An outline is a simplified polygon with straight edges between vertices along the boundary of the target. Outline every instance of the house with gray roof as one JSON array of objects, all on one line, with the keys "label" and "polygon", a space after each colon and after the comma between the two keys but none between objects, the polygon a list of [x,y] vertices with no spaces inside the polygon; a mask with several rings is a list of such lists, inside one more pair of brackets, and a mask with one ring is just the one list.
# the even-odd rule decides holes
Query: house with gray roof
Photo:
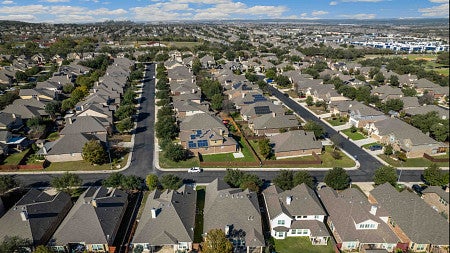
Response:
[{"label": "house with gray roof", "polygon": [[409,108],[404,110],[404,111],[407,116],[422,115],[426,114],[430,112],[437,112],[440,118],[443,119],[449,119],[449,109],[444,108],[439,106],[433,105],[422,105],[424,106],[419,106],[415,108]]},{"label": "house with gray roof", "polygon": [[176,113],[177,118],[179,119],[201,113],[208,113],[210,112],[209,108],[209,104],[207,103],[198,104],[191,101],[178,101],[178,100],[173,102],[173,106]]},{"label": "house with gray roof", "polygon": [[220,118],[206,113],[202,113],[196,114],[184,118],[180,124],[180,133],[179,135],[182,146],[198,156],[198,153],[205,154],[231,153],[237,151],[238,145],[235,139],[230,135],[228,130]]},{"label": "house with gray roof", "polygon": [[144,208],[133,238],[133,246],[142,245],[144,249],[152,252],[160,250],[162,248],[169,250],[170,248],[174,252],[187,251],[191,250],[194,237],[194,231],[196,211],[196,205],[197,193],[192,186],[183,185],[179,190],[167,190],[161,191],[157,189],[150,193],[145,204]]},{"label": "house with gray roof", "polygon": [[400,98],[400,99],[403,103],[403,110],[419,107],[422,106],[419,104],[418,97],[408,97],[405,96]]},{"label": "house with gray roof", "polygon": [[32,188],[5,214],[0,219],[0,241],[4,240],[6,236],[10,237],[17,236],[21,238],[30,240],[33,246],[44,245],[47,243],[72,206],[71,198],[70,195],[64,192],[54,193],[45,192]]},{"label": "house with gray roof", "polygon": [[436,211],[441,214],[445,217],[447,217],[447,221],[450,221],[449,216],[449,206],[450,200],[449,193],[449,189],[447,186],[445,190],[442,187],[438,186],[429,186],[423,190],[422,193],[421,198],[430,206]]},{"label": "house with gray roof", "polygon": [[354,188],[349,188],[343,191],[338,192],[328,187],[319,190],[318,194],[328,214],[327,224],[336,240],[338,248],[342,251],[353,251],[362,252],[367,249],[384,249],[392,253],[400,240],[394,232],[390,228],[388,224],[388,214],[383,208],[378,205],[369,202],[362,192]]},{"label": "house with gray roof", "polygon": [[168,76],[169,82],[189,82],[193,83],[195,82],[195,78],[193,74],[187,67],[183,66],[178,66],[168,70]]},{"label": "house with gray roof", "polygon": [[282,115],[286,112],[285,111],[281,105],[277,105],[269,101],[256,98],[256,100],[262,100],[260,101],[256,101],[252,103],[241,106],[243,107],[240,109],[240,113],[243,119],[247,121],[267,114],[271,114],[271,116],[274,112],[276,115]]},{"label": "house with gray roof", "polygon": [[379,111],[376,109],[366,105],[359,103],[357,106],[353,107],[353,103],[349,105],[349,116],[350,114],[349,123],[352,125],[358,127],[365,127],[367,124],[383,120],[387,118],[385,114],[383,112]]},{"label": "house with gray roof", "polygon": [[283,130],[288,130],[298,128],[299,122],[296,116],[292,114],[287,115],[285,114],[279,114],[274,113],[270,114],[265,114],[255,118],[249,120],[248,123],[249,128],[258,136],[270,136],[279,134]]},{"label": "house with gray roof", "polygon": [[371,92],[371,94],[377,96],[384,102],[391,99],[398,99],[402,97],[403,97],[403,93],[401,89],[397,87],[393,87],[388,85],[384,85],[374,88]]},{"label": "house with gray roof", "polygon": [[433,155],[444,153],[448,150],[448,146],[445,144],[435,140],[413,126],[412,126],[401,120],[394,118],[388,118],[377,122],[369,123],[365,126],[370,136],[380,142],[387,145],[392,145],[394,150],[405,152],[408,158],[412,158],[423,157],[424,154]]},{"label": "house with gray roof", "polygon": [[319,154],[322,152],[323,147],[321,141],[317,140],[312,132],[308,132],[301,130],[293,130],[295,131],[290,131],[273,136],[269,137],[273,152],[277,159],[281,159],[285,158],[296,157],[311,155],[314,153]]},{"label": "house with gray roof", "polygon": [[262,253],[265,242],[262,227],[261,216],[257,194],[247,189],[245,190],[230,187],[217,178],[206,187],[204,211],[204,224],[203,229],[205,236],[211,229],[220,229],[224,231],[226,236],[233,244],[234,252],[239,252]]},{"label": "house with gray roof", "polygon": [[272,185],[263,191],[264,200],[269,219],[271,236],[277,239],[284,239],[288,237],[308,236],[313,245],[327,245],[330,235],[324,222],[327,215],[321,204],[319,199],[314,191],[305,184],[301,184],[290,190],[282,191],[279,187]]},{"label": "house with gray roof", "polygon": [[20,129],[23,125],[23,123],[21,117],[13,113],[1,112],[0,110],[0,130],[5,130],[14,131]]},{"label": "house with gray roof", "polygon": [[[5,107],[2,111],[3,113],[7,113],[16,115],[16,117],[19,117],[25,120],[40,116],[47,116],[49,115],[45,110],[44,108],[34,107],[36,106],[25,104],[14,103]],[[31,105],[35,99],[29,99]]]},{"label": "house with gray roof", "polygon": [[128,194],[118,189],[101,187],[90,187],[83,193],[82,193],[70,211],[54,233],[48,245],[58,252],[71,252],[75,249],[83,249],[89,252],[108,252],[115,239],[128,203]]},{"label": "house with gray roof", "polygon": [[390,183],[386,183],[378,186],[370,192],[369,197],[370,202],[379,206],[386,211],[387,220],[386,222],[394,233],[399,237],[400,241],[406,245],[408,250],[416,252],[446,252],[439,249],[448,249],[449,245],[449,226],[447,220],[441,215],[428,205],[417,194],[407,191],[398,192]]},{"label": "house with gray roof", "polygon": [[210,69],[215,67],[216,66],[216,62],[213,57],[209,55],[206,55],[201,58],[200,57],[200,62],[202,66],[202,68],[206,69]]},{"label": "house with gray roof", "polygon": [[35,88],[33,89],[20,89],[19,91],[19,95],[21,99],[35,99],[47,101],[51,101],[57,99],[58,97],[58,92],[51,90],[50,90],[43,88],[39,89]]}]

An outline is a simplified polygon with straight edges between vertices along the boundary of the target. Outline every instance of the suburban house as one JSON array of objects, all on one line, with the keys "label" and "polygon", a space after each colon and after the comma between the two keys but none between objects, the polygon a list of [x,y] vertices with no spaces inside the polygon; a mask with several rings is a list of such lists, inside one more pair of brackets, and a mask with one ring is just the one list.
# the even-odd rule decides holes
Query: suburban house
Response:
[{"label": "suburban house", "polygon": [[229,98],[234,104],[235,106],[238,110],[246,106],[257,103],[262,102],[268,102],[267,98],[266,98],[260,90],[254,89],[250,89],[246,88],[249,86],[242,86],[242,89],[238,90],[234,92],[232,91],[228,92]]},{"label": "suburban house", "polygon": [[425,134],[423,132],[401,120],[394,118],[388,118],[381,121],[370,123],[365,126],[370,136],[380,142],[387,145],[390,144],[396,150],[405,152],[407,157],[410,158],[423,157],[424,154],[433,155],[444,153],[448,150],[448,146],[445,144],[437,141]]},{"label": "suburban house", "polygon": [[349,113],[350,117],[349,120],[350,124],[359,128],[362,127],[366,126],[367,124],[379,121],[386,119],[386,115],[382,112],[370,107],[363,104],[358,104],[360,105],[355,107],[350,106],[349,110],[350,114]]},{"label": "suburban house", "polygon": [[203,229],[205,236],[211,229],[220,229],[224,231],[226,236],[233,244],[234,248],[234,252],[262,253],[265,242],[262,229],[261,215],[258,200],[257,194],[247,189],[245,190],[230,187],[217,178],[206,187],[206,192],[204,210],[204,224]]},{"label": "suburban house", "polygon": [[41,107],[41,101],[37,101],[36,99],[18,99],[13,102],[13,103],[6,106],[2,111],[2,112],[16,115],[16,117],[19,117],[25,120],[40,116],[48,116],[48,114],[49,113],[45,112],[45,109]]},{"label": "suburban house", "polygon": [[315,85],[307,89],[303,94],[307,96],[311,96],[312,97],[314,102],[321,101],[327,102],[336,101],[348,100],[348,98],[340,94],[334,89],[334,85],[330,84],[321,84],[319,85]]},{"label": "suburban house", "polygon": [[201,93],[189,93],[187,94],[183,94],[175,96],[172,96],[173,103],[179,102],[183,102],[190,101],[194,103],[200,104],[202,101],[201,97]]},{"label": "suburban house", "polygon": [[183,66],[178,66],[168,70],[168,78],[170,83],[175,82],[184,82],[195,83],[195,78],[193,74],[187,67]]},{"label": "suburban house", "polygon": [[386,213],[387,220],[385,221],[396,235],[400,238],[404,248],[416,252],[446,252],[449,246],[449,225],[447,221],[442,215],[437,212],[416,194],[408,191],[399,192],[390,183],[386,183],[377,187],[370,192],[368,200],[371,204],[375,204],[382,208]]},{"label": "suburban house", "polygon": [[0,241],[4,240],[6,236],[10,237],[17,236],[21,238],[30,240],[33,246],[45,245],[51,237],[72,206],[71,198],[70,195],[64,192],[54,193],[42,191],[32,188],[6,213],[0,218]]},{"label": "suburban house", "polygon": [[180,124],[180,133],[179,135],[182,146],[188,149],[196,155],[198,155],[198,153],[205,154],[232,153],[237,151],[238,145],[236,141],[229,135],[229,131],[220,118],[206,113],[199,114],[195,114],[184,118]]},{"label": "suburban house", "polygon": [[447,217],[447,221],[449,221],[449,194],[448,187],[446,187],[446,190],[443,190],[442,187],[436,186],[428,186],[427,188],[422,191],[422,194],[421,198],[436,211],[446,217]]},{"label": "suburban house", "polygon": [[216,66],[216,62],[213,57],[209,55],[206,55],[201,58],[200,57],[200,62],[202,66],[202,68],[206,69],[210,69]]},{"label": "suburban house", "polygon": [[173,106],[176,113],[176,116],[178,119],[202,113],[206,113],[210,112],[209,109],[209,104],[205,103],[204,104],[200,104],[190,101],[175,100],[174,102],[173,100]]},{"label": "suburban house", "polygon": [[404,110],[404,111],[407,116],[422,115],[432,112],[437,112],[437,113],[441,119],[449,119],[449,109],[443,108],[439,106],[433,105],[424,105],[414,108],[409,108]]},{"label": "suburban house", "polygon": [[264,190],[263,194],[270,225],[270,235],[277,239],[283,239],[287,237],[308,236],[313,245],[327,245],[330,238],[325,222],[326,213],[321,204],[319,199],[314,191],[305,184],[302,184],[295,187],[291,190],[282,191],[279,187],[273,185]]},{"label": "suburban house", "polygon": [[371,92],[371,94],[377,96],[384,102],[391,99],[400,99],[402,96],[403,98],[403,93],[401,89],[397,87],[393,87],[388,85],[384,85],[374,88]]},{"label": "suburban house", "polygon": [[389,227],[387,223],[387,215],[384,209],[378,205],[369,203],[366,196],[356,188],[349,188],[343,191],[337,192],[329,187],[318,190],[318,194],[328,214],[327,224],[337,242],[337,246],[341,251],[348,252],[352,251],[365,252],[361,250],[385,249],[389,252],[393,252],[400,240],[396,235]]},{"label": "suburban house", "polygon": [[124,192],[118,189],[110,189],[103,187],[89,187],[85,192],[81,194],[77,201],[72,208],[54,234],[48,245],[57,252],[71,252],[76,249],[82,252],[85,250],[89,252],[115,252],[111,247],[114,241],[128,203],[128,195]]},{"label": "suburban house", "polygon": [[3,112],[0,111],[0,130],[7,130],[14,131],[19,129],[24,126],[21,118],[20,116],[16,116],[16,114]]},{"label": "suburban house", "polygon": [[276,135],[280,133],[280,131],[298,128],[299,122],[296,116],[292,114],[286,115],[284,114],[278,115],[275,113],[270,114],[265,114],[260,116],[256,118],[250,119],[248,122],[248,127],[258,136],[269,136]]},{"label": "suburban house", "polygon": [[281,105],[277,105],[269,101],[258,101],[244,106],[240,109],[240,113],[243,119],[244,120],[248,121],[255,118],[268,114],[273,115],[275,112],[275,115],[281,115],[285,114],[285,111]]},{"label": "suburban house", "polygon": [[290,131],[273,136],[269,136],[271,146],[274,153],[277,159],[296,157],[311,155],[314,153],[321,154],[323,147],[321,141],[316,139],[313,132],[308,132],[301,130],[293,130],[295,131]]},{"label": "suburban house", "polygon": [[39,89],[35,88],[36,89],[20,89],[19,91],[19,95],[21,99],[35,99],[47,101],[57,100],[58,96],[58,93],[54,91],[42,88],[43,89]]},{"label": "suburban house", "polygon": [[422,106],[419,103],[418,97],[408,97],[404,96],[399,99],[403,102],[403,109],[404,111],[408,109],[416,108]]},{"label": "suburban house", "polygon": [[166,191],[155,190],[150,193],[147,200],[133,238],[133,246],[142,245],[145,252],[152,252],[163,249],[176,253],[187,252],[191,250],[194,237],[194,232],[196,209],[196,199],[197,193],[192,186],[183,185],[179,190],[164,190]]}]

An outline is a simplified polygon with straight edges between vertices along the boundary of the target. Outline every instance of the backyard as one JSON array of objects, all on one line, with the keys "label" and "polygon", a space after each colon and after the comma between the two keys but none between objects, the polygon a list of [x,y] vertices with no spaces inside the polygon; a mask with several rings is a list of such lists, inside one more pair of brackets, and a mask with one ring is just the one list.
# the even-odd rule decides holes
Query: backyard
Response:
[{"label": "backyard", "polygon": [[316,246],[312,245],[308,237],[289,237],[282,240],[275,240],[275,249],[277,253],[296,253],[300,252],[317,253],[333,253],[335,252],[330,242],[326,245],[318,245]]},{"label": "backyard", "polygon": [[196,207],[197,205],[195,221],[194,238],[194,243],[201,243],[203,240],[202,233],[203,235],[203,212],[205,201],[205,193],[206,187],[204,186],[198,186],[196,187],[197,195],[197,202]]},{"label": "backyard", "polygon": [[4,159],[2,164],[7,165],[18,165],[20,162],[28,152],[29,151],[28,149],[21,152],[16,152],[11,154]]}]

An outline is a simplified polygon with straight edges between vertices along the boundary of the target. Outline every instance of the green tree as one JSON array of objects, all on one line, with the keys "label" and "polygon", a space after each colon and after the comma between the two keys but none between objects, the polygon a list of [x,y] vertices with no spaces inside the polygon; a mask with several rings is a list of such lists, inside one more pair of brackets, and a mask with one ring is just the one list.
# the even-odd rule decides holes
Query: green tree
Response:
[{"label": "green tree", "polygon": [[133,253],[142,253],[144,251],[144,247],[141,245],[136,245],[133,250]]},{"label": "green tree", "polygon": [[146,185],[150,192],[158,188],[159,184],[159,180],[157,175],[155,174],[148,174],[145,181],[146,183]]},{"label": "green tree", "polygon": [[106,162],[107,154],[105,149],[103,145],[97,140],[91,140],[87,142],[83,145],[82,151],[82,155],[83,159],[91,164],[102,164]]},{"label": "green tree", "polygon": [[391,75],[389,79],[389,82],[391,86],[397,86],[395,87],[399,86],[399,79],[397,75]]},{"label": "green tree", "polygon": [[198,58],[194,58],[196,59],[193,59],[192,64],[192,70],[194,74],[194,75],[198,75],[201,69],[202,69],[202,65],[199,59]]},{"label": "green tree", "polygon": [[53,178],[50,185],[60,191],[68,192],[70,194],[72,193],[74,188],[77,188],[81,186],[82,182],[81,178],[76,174],[68,173],[70,172],[65,172],[62,176]]},{"label": "green tree", "polygon": [[257,175],[248,173],[244,173],[244,174],[240,181],[239,188],[243,189],[247,189],[247,188],[252,191],[258,192],[260,188],[262,185],[262,181]]},{"label": "green tree", "polygon": [[311,96],[307,96],[306,100],[305,101],[308,106],[310,106],[314,105],[314,102],[312,97]]},{"label": "green tree", "polygon": [[436,122],[431,126],[430,130],[433,137],[435,139],[438,141],[444,142],[448,140],[449,138],[449,124],[444,122],[443,123],[439,122]]},{"label": "green tree", "polygon": [[178,131],[179,131],[177,126],[175,123],[175,119],[172,117],[164,117],[162,118],[158,118],[158,120],[155,125],[155,128],[156,136],[161,139],[162,138],[168,138],[173,139],[178,135]]},{"label": "green tree", "polygon": [[28,81],[28,75],[25,73],[21,71],[17,71],[15,74],[15,77],[18,82],[24,82]]},{"label": "green tree", "polygon": [[383,184],[387,182],[394,186],[396,185],[398,178],[395,168],[390,166],[383,166],[379,168],[374,172],[374,178],[373,178],[375,185],[379,185]]},{"label": "green tree", "polygon": [[444,183],[444,175],[445,175],[441,168],[435,163],[432,164],[424,170],[422,175],[424,180],[427,185],[434,186],[442,186]]},{"label": "green tree", "polygon": [[132,119],[130,118],[125,118],[116,124],[116,126],[117,130],[121,133],[129,132],[134,126],[134,123]]},{"label": "green tree", "polygon": [[224,177],[224,181],[229,185],[232,187],[236,188],[240,186],[242,178],[243,178],[244,174],[244,172],[243,172],[238,169],[228,169],[226,170],[226,174]]},{"label": "green tree", "polygon": [[62,111],[66,111],[70,110],[74,108],[77,102],[73,99],[71,98],[69,98],[62,101],[61,109]]},{"label": "green tree", "polygon": [[220,229],[213,229],[209,231],[208,231],[204,241],[202,244],[202,252],[205,253],[232,253],[233,251],[233,246],[231,242],[227,239],[225,233]]},{"label": "green tree", "polygon": [[1,195],[10,190],[18,186],[19,185],[17,181],[15,180],[13,176],[9,175],[0,175],[0,195]]},{"label": "green tree", "polygon": [[177,176],[172,174],[167,174],[162,176],[160,182],[161,182],[161,186],[165,189],[177,190],[178,189],[183,185],[183,180]]},{"label": "green tree", "polygon": [[315,184],[314,182],[314,178],[312,177],[308,171],[304,170],[299,170],[301,171],[297,171],[294,175],[293,180],[294,187],[296,186],[304,183],[305,184],[311,188],[313,189]]},{"label": "green tree", "polygon": [[115,111],[114,115],[118,120],[122,120],[126,118],[128,118],[135,114],[136,110],[135,106],[133,105],[122,105]]},{"label": "green tree", "polygon": [[118,172],[113,172],[115,173],[111,173],[107,178],[103,180],[102,185],[106,187],[109,187],[118,188],[121,186],[123,178],[125,177],[124,175]]},{"label": "green tree", "polygon": [[379,85],[380,85],[384,84],[385,78],[381,72],[380,72],[376,74],[373,79],[374,79],[375,82]]},{"label": "green tree", "polygon": [[390,99],[386,101],[385,106],[385,111],[387,112],[392,110],[398,112],[403,109],[404,104],[403,101],[397,98],[393,99]]},{"label": "green tree", "polygon": [[406,87],[402,89],[403,94],[408,97],[412,97],[416,96],[417,92],[415,88]]},{"label": "green tree", "polygon": [[166,158],[175,162],[186,160],[187,156],[187,152],[182,146],[178,144],[171,143],[166,146],[164,151],[164,155]]},{"label": "green tree", "polygon": [[37,246],[33,253],[53,253],[55,252],[48,247],[43,245],[38,245],[40,246]]},{"label": "green tree", "polygon": [[384,148],[384,154],[388,156],[389,156],[393,154],[393,149],[392,145],[388,144],[390,145],[386,145]]},{"label": "green tree", "polygon": [[266,159],[270,156],[272,149],[270,145],[270,140],[266,138],[259,141],[258,142],[258,146],[260,154]]},{"label": "green tree", "polygon": [[30,248],[32,247],[32,243],[29,239],[25,239],[17,236],[6,236],[3,241],[0,245],[0,253],[28,253]]},{"label": "green tree", "polygon": [[140,190],[142,187],[142,179],[139,177],[135,175],[127,175],[129,176],[124,176],[122,179],[120,187],[125,190]]},{"label": "green tree", "polygon": [[324,181],[327,185],[336,190],[343,190],[349,187],[350,183],[350,178],[347,173],[343,168],[338,167],[334,167],[334,168],[328,171],[325,176]]},{"label": "green tree", "polygon": [[60,112],[61,110],[61,102],[57,101],[51,101],[45,105],[45,112],[46,112],[53,118],[55,118],[56,114]]},{"label": "green tree", "polygon": [[281,170],[273,180],[274,184],[284,191],[287,190],[291,190],[294,186],[294,174],[292,170]]},{"label": "green tree", "polygon": [[215,110],[221,110],[222,108],[223,98],[222,94],[218,93],[219,94],[214,94],[211,99],[211,108]]},{"label": "green tree", "polygon": [[266,78],[270,79],[275,80],[276,76],[277,78],[276,71],[276,70],[272,68],[267,70],[266,71],[265,75],[266,77]]},{"label": "green tree", "polygon": [[307,121],[303,128],[308,131],[313,131],[316,138],[320,138],[325,134],[325,130],[324,130],[323,126],[313,121]]}]

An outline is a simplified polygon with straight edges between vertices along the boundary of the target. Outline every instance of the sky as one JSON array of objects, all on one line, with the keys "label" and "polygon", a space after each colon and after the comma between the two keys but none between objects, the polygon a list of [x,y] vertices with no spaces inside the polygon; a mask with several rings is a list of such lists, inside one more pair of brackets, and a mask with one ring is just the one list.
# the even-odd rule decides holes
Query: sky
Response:
[{"label": "sky", "polygon": [[172,21],[181,20],[222,20],[245,19],[297,19],[304,20],[327,19],[384,19],[397,18],[401,19],[416,18],[449,18],[449,0],[0,0],[0,20],[12,20],[29,22],[72,23],[100,22],[108,20],[129,20],[139,22]]}]

